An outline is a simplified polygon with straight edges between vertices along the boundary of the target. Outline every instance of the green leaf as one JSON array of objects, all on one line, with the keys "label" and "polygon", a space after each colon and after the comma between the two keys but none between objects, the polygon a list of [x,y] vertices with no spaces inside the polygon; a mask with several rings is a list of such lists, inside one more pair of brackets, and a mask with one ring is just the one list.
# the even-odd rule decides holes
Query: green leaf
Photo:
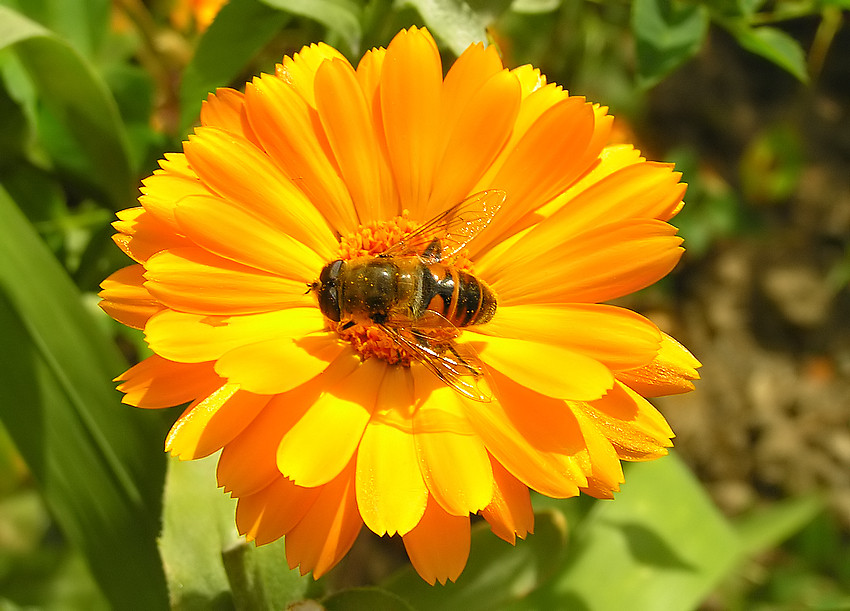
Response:
[{"label": "green leaf", "polygon": [[751,557],[777,546],[809,524],[817,515],[824,511],[825,504],[822,498],[815,496],[805,496],[790,499],[776,503],[765,509],[755,511],[737,520],[735,526],[740,536],[745,556]]},{"label": "green leaf", "polygon": [[83,552],[99,585],[115,608],[161,608],[166,602],[165,583],[155,543],[164,470],[161,417],[155,412],[136,410],[121,405],[110,381],[123,367],[122,358],[82,305],[80,295],[4,190],[0,189],[0,326],[3,330],[0,346],[0,368],[3,372],[4,391],[0,397],[0,417],[32,472],[47,503],[68,539]]},{"label": "green leaf", "polygon": [[361,23],[362,14],[359,3],[349,0],[261,0],[266,4],[291,14],[306,17],[324,25],[331,31],[338,35],[348,48],[340,50],[346,51],[352,56],[360,55],[360,47],[363,33]]},{"label": "green leaf", "polygon": [[730,32],[744,49],[761,56],[770,61],[791,74],[803,83],[807,83],[809,79],[807,72],[805,56],[803,49],[795,39],[781,30],[770,26],[752,27],[743,21],[737,21],[721,22]]},{"label": "green leaf", "polygon": [[180,90],[181,110],[180,123],[181,133],[186,133],[197,119],[202,102],[208,93],[228,84],[235,78],[246,63],[275,36],[291,17],[257,0],[230,0],[221,10],[199,41],[194,55],[184,72]]},{"label": "green leaf", "polygon": [[165,495],[163,532],[159,544],[168,581],[171,606],[176,609],[223,609],[235,607],[239,609],[282,609],[303,597],[311,578],[302,578],[297,570],[290,570],[287,565],[282,540],[260,547],[245,542],[236,531],[234,517],[236,502],[217,488],[215,473],[215,457],[185,462],[170,458]]},{"label": "green leaf", "polygon": [[41,103],[66,131],[78,154],[71,158],[55,159],[56,163],[69,169],[82,181],[88,182],[106,197],[114,208],[121,208],[134,198],[127,140],[114,100],[104,83],[91,66],[74,48],[38,24],[5,7],[0,6],[0,49],[13,48],[38,91]]},{"label": "green leaf", "polygon": [[322,608],[328,611],[413,611],[413,607],[398,596],[379,588],[356,588],[337,592],[322,600]]},{"label": "green leaf", "polygon": [[709,15],[706,9],[698,4],[681,4],[672,0],[635,0],[632,8],[631,23],[636,42],[639,84],[643,87],[650,87],[658,83],[662,78],[696,54],[703,42],[709,23]]},{"label": "green leaf", "polygon": [[572,543],[556,578],[531,596],[531,608],[576,608],[588,610],[628,609],[634,611],[663,609],[669,611],[695,609],[703,599],[740,560],[740,549],[736,534],[707,497],[697,481],[674,454],[652,462],[629,465],[623,490],[611,501],[600,501],[573,533]]},{"label": "green leaf", "polygon": [[409,566],[383,584],[386,589],[397,594],[418,609],[464,609],[468,611],[503,608],[507,604],[521,599],[549,577],[563,555],[566,538],[566,523],[561,512],[549,510],[535,514],[535,533],[523,541],[518,541],[515,547],[496,537],[484,523],[473,528],[471,553],[466,567],[456,583],[448,583],[444,586],[430,586]]},{"label": "green leaf", "polygon": [[109,0],[9,0],[1,3],[11,7],[54,32],[88,58],[92,58],[99,49],[109,29],[109,22],[111,14],[111,4]]},{"label": "green leaf", "polygon": [[464,0],[405,0],[400,4],[414,7],[422,17],[425,23],[434,35],[444,41],[452,52],[456,55],[460,55],[470,44],[477,42],[484,42],[488,40],[486,28],[489,24],[490,15],[482,11],[475,11]]}]

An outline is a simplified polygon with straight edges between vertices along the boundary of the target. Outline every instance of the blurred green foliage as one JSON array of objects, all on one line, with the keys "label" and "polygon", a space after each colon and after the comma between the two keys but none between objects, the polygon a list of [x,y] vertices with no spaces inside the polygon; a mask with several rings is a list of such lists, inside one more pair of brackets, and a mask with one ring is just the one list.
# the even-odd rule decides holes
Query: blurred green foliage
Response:
[{"label": "blurred green foliage", "polygon": [[[159,448],[173,412],[153,413],[121,407],[110,380],[144,349],[139,334],[112,323],[92,305],[99,280],[126,263],[109,239],[112,211],[132,206],[138,184],[165,151],[177,149],[194,123],[204,96],[218,86],[239,85],[304,44],[324,39],[354,60],[373,45],[385,45],[401,26],[428,25],[449,59],[476,40],[493,40],[511,66],[529,62],[573,91],[610,105],[638,131],[651,90],[703,51],[712,31],[725,31],[743,48],[804,84],[819,75],[849,0],[642,0],[609,2],[565,0],[230,0],[205,31],[168,20],[173,3],[165,0],[0,0],[0,366],[5,388],[0,405],[0,608],[191,608],[278,608],[306,597],[319,598],[328,609],[507,608],[692,609],[712,594],[724,608],[830,607],[850,606],[850,575],[845,536],[825,513],[809,524],[823,505],[817,500],[790,501],[734,523],[723,517],[676,457],[630,467],[625,488],[615,503],[537,498],[537,534],[513,548],[476,526],[470,562],[458,583],[432,589],[407,568],[370,587],[338,588],[344,565],[316,584],[287,569],[280,542],[258,550],[239,541],[232,529],[232,503],[217,491],[208,464],[167,463]],[[803,147],[793,126],[780,122],[766,128],[743,152],[737,184],[702,162],[694,149],[684,146],[666,151],[690,181],[689,205],[677,219],[694,258],[705,256],[718,242],[758,226],[758,207],[780,204],[799,186]],[[817,23],[815,36],[805,44],[784,26],[802,18]]]}]

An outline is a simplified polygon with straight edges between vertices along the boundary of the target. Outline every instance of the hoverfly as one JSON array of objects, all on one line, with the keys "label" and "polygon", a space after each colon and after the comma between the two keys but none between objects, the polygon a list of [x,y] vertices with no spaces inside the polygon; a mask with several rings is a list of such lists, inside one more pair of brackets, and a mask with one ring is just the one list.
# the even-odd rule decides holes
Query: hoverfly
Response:
[{"label": "hoverfly", "polygon": [[478,382],[484,371],[480,359],[471,346],[454,342],[461,332],[457,328],[484,324],[491,320],[497,309],[497,297],[483,280],[444,261],[451,259],[490,222],[505,200],[505,191],[488,190],[474,194],[440,214],[377,255],[330,262],[322,269],[318,280],[310,284],[310,290],[316,292],[320,309],[326,318],[339,324],[338,329],[347,329],[356,324],[376,325],[394,342],[448,385],[466,397],[480,401],[489,401],[490,397],[479,389]]}]

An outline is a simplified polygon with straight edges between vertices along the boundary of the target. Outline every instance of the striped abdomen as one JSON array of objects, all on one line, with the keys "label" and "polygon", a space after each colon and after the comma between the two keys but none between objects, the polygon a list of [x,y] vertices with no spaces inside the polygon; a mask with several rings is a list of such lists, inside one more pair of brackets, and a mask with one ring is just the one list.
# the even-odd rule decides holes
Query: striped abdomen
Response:
[{"label": "striped abdomen", "polygon": [[466,272],[452,267],[440,264],[424,265],[422,284],[422,303],[427,304],[426,308],[442,315],[457,327],[461,327],[486,323],[494,317],[497,305],[496,298],[493,292],[485,282]]}]

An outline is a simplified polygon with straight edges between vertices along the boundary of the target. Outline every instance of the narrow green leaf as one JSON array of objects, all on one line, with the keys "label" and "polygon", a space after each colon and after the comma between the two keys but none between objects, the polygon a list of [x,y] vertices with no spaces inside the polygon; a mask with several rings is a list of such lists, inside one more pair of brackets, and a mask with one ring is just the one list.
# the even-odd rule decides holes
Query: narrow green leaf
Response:
[{"label": "narrow green leaf", "polygon": [[54,32],[88,58],[92,58],[99,49],[109,29],[109,25],[111,4],[109,0],[7,0],[3,3],[11,7]]},{"label": "narrow green leaf", "polygon": [[707,11],[702,5],[679,3],[672,0],[635,0],[632,8],[631,23],[636,42],[639,84],[643,87],[650,87],[658,83],[662,78],[696,54],[703,42],[709,23],[709,16]]},{"label": "narrow green leaf", "polygon": [[360,55],[360,46],[363,33],[361,23],[362,14],[359,3],[349,0],[261,0],[266,4],[292,14],[309,18],[322,24],[335,33],[344,41],[348,48],[342,50],[347,52],[352,56]]},{"label": "narrow green leaf", "polygon": [[576,608],[594,610],[627,609],[634,611],[663,609],[669,611],[694,609],[741,558],[737,535],[707,497],[697,481],[674,454],[656,461],[629,465],[623,490],[614,500],[599,502],[575,532],[557,577],[534,594],[530,600],[539,608]]},{"label": "narrow green leaf", "polygon": [[775,547],[805,527],[820,513],[825,509],[825,504],[822,498],[815,496],[807,496],[789,499],[772,505],[768,508],[752,512],[736,521],[735,526],[740,536],[745,556],[750,557]]},{"label": "narrow green leaf", "polygon": [[0,6],[0,50],[12,47],[26,69],[40,96],[40,101],[67,133],[79,154],[68,158],[56,158],[56,163],[67,168],[80,180],[101,191],[115,209],[122,208],[134,198],[127,140],[115,102],[102,80],[89,63],[70,45],[38,24],[4,6]]},{"label": "narrow green leaf", "polygon": [[184,72],[180,90],[181,108],[180,124],[182,133],[186,133],[197,119],[202,102],[208,93],[231,82],[249,60],[273,38],[291,17],[257,0],[230,0],[221,10],[214,21],[201,37],[192,59]]},{"label": "narrow green leaf", "polygon": [[521,599],[548,578],[562,557],[566,540],[566,523],[561,512],[546,510],[535,515],[535,533],[514,547],[495,536],[485,524],[479,524],[473,529],[471,553],[466,567],[456,583],[449,582],[444,586],[430,586],[410,567],[403,569],[382,586],[401,597],[417,609],[463,609],[469,611],[503,608],[507,604]]},{"label": "narrow green leaf", "polygon": [[764,26],[753,28],[743,21],[724,22],[723,24],[743,48],[768,60],[788,72],[803,83],[807,83],[809,79],[806,66],[805,54],[801,46],[793,37],[774,27]]},{"label": "narrow green leaf", "polygon": [[216,457],[188,462],[170,458],[165,492],[163,530],[159,544],[168,581],[171,606],[176,609],[206,609],[229,608],[260,610],[283,609],[302,598],[312,578],[301,577],[298,570],[289,570],[284,553],[283,540],[260,547],[247,543],[236,531],[234,516],[236,502],[217,487],[215,473]]},{"label": "narrow green leaf", "polygon": [[0,189],[0,333],[0,369],[3,373],[4,391],[0,397],[0,417],[32,472],[47,503],[69,540],[83,552],[96,579],[114,608],[162,608],[166,599],[165,583],[155,543],[163,475],[161,419],[157,413],[121,406],[110,381],[122,369],[122,359],[81,304],[81,296],[4,190]]},{"label": "narrow green leaf", "polygon": [[464,0],[405,0],[401,4],[414,7],[422,17],[425,23],[435,36],[443,40],[455,55],[459,55],[471,44],[477,42],[484,42],[488,41],[486,28],[489,24],[488,14],[474,11]]}]

